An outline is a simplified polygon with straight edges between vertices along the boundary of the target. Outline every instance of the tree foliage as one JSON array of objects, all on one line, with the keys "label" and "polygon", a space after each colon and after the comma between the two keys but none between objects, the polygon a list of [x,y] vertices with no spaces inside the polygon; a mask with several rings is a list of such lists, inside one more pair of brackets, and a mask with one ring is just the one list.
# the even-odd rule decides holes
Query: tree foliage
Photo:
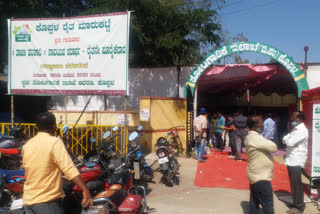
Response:
[{"label": "tree foliage", "polygon": [[[0,0],[0,11],[2,15],[1,22],[1,29],[0,38],[2,47],[7,47],[7,30],[6,19],[11,17],[20,18],[63,17],[82,15],[100,14],[124,11],[128,10],[132,11],[130,27],[130,49],[129,60],[130,66],[164,66],[182,64],[192,64],[197,63],[217,46],[220,46],[221,39],[220,35],[221,27],[218,20],[217,8],[223,6],[225,0],[12,0],[8,1]],[[7,56],[7,48],[1,50],[0,60],[6,60]]]}]

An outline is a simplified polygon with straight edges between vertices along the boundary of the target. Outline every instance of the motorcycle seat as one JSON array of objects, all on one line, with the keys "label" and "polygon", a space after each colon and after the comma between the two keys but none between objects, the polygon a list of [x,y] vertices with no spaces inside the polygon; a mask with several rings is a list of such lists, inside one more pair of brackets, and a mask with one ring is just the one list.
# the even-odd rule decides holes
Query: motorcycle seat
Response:
[{"label": "motorcycle seat", "polygon": [[125,198],[126,194],[122,189],[118,189],[120,190],[109,190],[102,192],[98,194],[94,197],[94,201],[99,199],[100,202],[103,201],[103,197],[104,198],[111,201],[117,206],[118,206],[122,203]]},{"label": "motorcycle seat", "polygon": [[14,138],[4,137],[0,139],[0,148],[3,149],[7,149],[16,148],[18,147],[18,143],[16,139]]}]

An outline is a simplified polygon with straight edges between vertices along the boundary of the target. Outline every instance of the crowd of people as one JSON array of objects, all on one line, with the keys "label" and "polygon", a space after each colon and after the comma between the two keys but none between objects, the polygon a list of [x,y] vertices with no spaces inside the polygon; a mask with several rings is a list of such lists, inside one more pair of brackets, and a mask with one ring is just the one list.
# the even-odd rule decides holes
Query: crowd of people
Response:
[{"label": "crowd of people", "polygon": [[304,123],[305,117],[304,112],[293,112],[290,118],[290,122],[291,131],[281,139],[280,139],[278,126],[279,122],[278,118],[274,117],[269,113],[264,114],[263,116],[259,115],[244,116],[242,111],[238,110],[231,114],[225,115],[218,111],[210,115],[205,108],[200,108],[199,115],[194,121],[193,127],[195,134],[195,150],[196,158],[201,163],[206,162],[203,158],[206,145],[212,145],[216,151],[221,152],[228,146],[232,149],[228,158],[233,158],[237,161],[242,161],[242,148],[245,147],[248,159],[247,173],[250,186],[250,191],[249,214],[254,214],[258,213],[259,207],[261,205],[265,214],[274,214],[273,198],[273,194],[271,182],[273,175],[273,166],[274,166],[272,153],[276,152],[281,144],[286,146],[286,150],[285,163],[287,167],[293,202],[292,207],[286,212],[292,214],[303,213],[305,207],[303,191],[303,186],[301,180],[302,172],[307,159],[308,149],[308,131]]}]

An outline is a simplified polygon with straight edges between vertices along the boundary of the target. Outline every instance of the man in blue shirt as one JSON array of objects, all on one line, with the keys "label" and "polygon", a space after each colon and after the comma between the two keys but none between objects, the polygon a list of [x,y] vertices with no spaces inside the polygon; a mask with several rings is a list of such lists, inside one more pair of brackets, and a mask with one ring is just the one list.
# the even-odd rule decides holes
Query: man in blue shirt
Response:
[{"label": "man in blue shirt", "polygon": [[275,138],[275,134],[276,124],[272,119],[272,117],[271,113],[267,113],[265,116],[264,124],[264,128],[262,134],[265,138],[274,142]]},{"label": "man in blue shirt", "polygon": [[218,118],[219,118],[218,120],[216,134],[215,132],[217,143],[217,149],[218,151],[222,151],[223,150],[225,145],[224,144],[222,137],[222,135],[224,131],[224,129],[223,129],[225,125],[225,118],[223,116],[221,112],[217,112]]}]

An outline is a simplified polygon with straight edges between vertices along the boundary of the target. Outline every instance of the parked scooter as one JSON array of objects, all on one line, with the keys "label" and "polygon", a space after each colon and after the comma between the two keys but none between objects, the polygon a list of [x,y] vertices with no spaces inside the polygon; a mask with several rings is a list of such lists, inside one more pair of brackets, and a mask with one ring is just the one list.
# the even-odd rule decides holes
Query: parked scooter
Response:
[{"label": "parked scooter", "polygon": [[174,184],[179,186],[180,180],[178,176],[180,166],[176,158],[175,159],[175,154],[172,153],[172,148],[171,150],[170,143],[164,137],[160,137],[157,141],[155,146],[157,147],[156,154],[158,158],[158,161],[161,171],[163,175],[161,179],[161,182],[166,184],[167,186],[172,187]]},{"label": "parked scooter", "polygon": [[138,125],[137,131],[135,131],[129,135],[128,152],[127,158],[128,164],[129,167],[134,170],[135,174],[134,177],[135,181],[150,182],[153,180],[154,176],[153,170],[151,168],[146,162],[145,157],[143,153],[143,149],[139,142],[140,137],[144,134],[141,132],[142,128],[141,124],[139,127]]}]

